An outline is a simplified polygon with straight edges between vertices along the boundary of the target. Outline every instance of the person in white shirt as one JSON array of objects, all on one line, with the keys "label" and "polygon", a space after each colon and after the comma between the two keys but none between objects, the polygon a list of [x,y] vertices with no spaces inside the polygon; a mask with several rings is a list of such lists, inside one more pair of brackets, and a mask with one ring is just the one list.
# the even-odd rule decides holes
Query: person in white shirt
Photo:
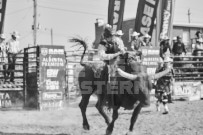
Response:
[{"label": "person in white shirt", "polygon": [[119,49],[125,51],[126,50],[126,46],[125,48],[122,38],[121,37],[125,34],[121,31],[123,30],[118,30],[115,35],[115,43],[117,43]]},{"label": "person in white shirt", "polygon": [[6,71],[8,64],[7,66],[8,60],[8,55],[7,54],[8,50],[8,46],[7,46],[5,41],[6,37],[4,34],[0,34],[0,60],[2,67],[3,71],[4,70],[3,74],[4,74],[5,81],[6,79]]},{"label": "person in white shirt", "polygon": [[14,72],[13,70],[15,70],[15,65],[16,55],[20,52],[19,45],[19,40],[18,42],[19,37],[20,37],[18,32],[16,31],[14,31],[11,35],[11,39],[7,42],[8,48],[8,61],[9,63],[8,70],[12,70],[12,71],[7,74],[10,74],[10,81],[13,82],[14,80]]}]

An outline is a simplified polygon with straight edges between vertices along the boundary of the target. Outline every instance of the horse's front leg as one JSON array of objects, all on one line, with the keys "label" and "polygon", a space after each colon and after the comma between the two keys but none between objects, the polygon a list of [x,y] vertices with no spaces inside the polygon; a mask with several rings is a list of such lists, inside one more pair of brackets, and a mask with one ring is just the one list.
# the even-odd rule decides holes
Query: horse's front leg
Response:
[{"label": "horse's front leg", "polygon": [[106,130],[106,135],[111,135],[113,131],[114,125],[115,122],[118,117],[118,111],[119,107],[118,107],[114,109],[113,110],[112,121],[108,126]]},{"label": "horse's front leg", "polygon": [[133,133],[133,128],[136,121],[140,112],[142,107],[142,103],[139,103],[135,109],[134,110],[132,115],[131,120],[129,131],[126,135],[132,135],[133,134],[132,131]]},{"label": "horse's front leg", "polygon": [[97,108],[99,112],[105,120],[106,124],[109,125],[110,121],[108,116],[107,115],[104,110],[104,106],[105,102],[104,104],[105,101],[104,96],[100,94],[99,96],[98,94],[98,100],[96,104],[96,108]]},{"label": "horse's front leg", "polygon": [[82,95],[82,98],[80,103],[79,106],[80,107],[83,119],[83,129],[85,130],[89,130],[90,128],[86,115],[86,113],[87,105],[88,105],[91,94],[86,94]]}]

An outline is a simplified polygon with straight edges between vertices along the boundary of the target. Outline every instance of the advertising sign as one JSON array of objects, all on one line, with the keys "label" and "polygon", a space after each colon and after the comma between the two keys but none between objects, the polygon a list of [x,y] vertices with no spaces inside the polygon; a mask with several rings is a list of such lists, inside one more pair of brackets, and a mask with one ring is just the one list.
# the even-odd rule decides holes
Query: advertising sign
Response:
[{"label": "advertising sign", "polygon": [[66,71],[65,73],[66,60],[64,50],[64,46],[40,46],[40,72],[39,77],[40,81],[39,85],[40,101],[40,109],[43,110],[50,110],[60,108],[63,106],[63,98],[65,90],[65,79]]},{"label": "advertising sign", "polygon": [[123,17],[125,4],[125,0],[109,0],[108,15],[108,24],[110,24],[113,28],[114,31],[121,30],[122,30]]},{"label": "advertising sign", "polygon": [[150,47],[142,47],[142,53],[144,58],[143,59],[143,65],[146,65],[147,67],[147,73],[150,74],[154,74],[158,65],[159,59],[160,58],[159,53],[159,48],[157,47],[152,47],[154,48]]},{"label": "advertising sign", "polygon": [[174,85],[174,96],[183,97],[187,97],[189,101],[200,100],[201,96],[201,90],[202,86],[200,81],[200,83],[198,82],[176,82]]},{"label": "advertising sign", "polygon": [[171,30],[172,22],[171,23],[172,15],[173,12],[172,10],[173,8],[171,7],[175,4],[173,4],[173,0],[163,0],[162,2],[161,13],[162,11],[161,22],[161,27],[160,25],[161,29],[160,27],[161,30],[160,35],[160,39],[163,39],[165,36],[170,37],[170,33],[172,29]]},{"label": "advertising sign", "polygon": [[136,16],[134,30],[137,32],[141,33],[141,35],[143,35],[148,34],[152,36],[153,28],[154,30],[154,22],[156,17],[156,13],[159,1],[160,0],[139,0],[137,11],[137,15]]},{"label": "advertising sign", "polygon": [[39,90],[44,91],[62,91],[64,90],[65,80],[65,62],[64,47],[62,46],[40,46],[41,53],[40,54],[40,83]]}]

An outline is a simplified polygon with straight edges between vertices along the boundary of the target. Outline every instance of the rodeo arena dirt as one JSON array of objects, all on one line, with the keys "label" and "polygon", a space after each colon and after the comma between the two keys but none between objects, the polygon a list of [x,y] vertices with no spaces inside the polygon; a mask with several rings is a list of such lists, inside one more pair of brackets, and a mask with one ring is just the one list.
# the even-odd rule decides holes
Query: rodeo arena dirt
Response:
[{"label": "rodeo arena dirt", "polygon": [[[4,21],[0,21],[0,131],[0,135],[203,135],[203,44],[203,27],[193,31],[195,38],[188,36],[188,46],[183,42],[183,38],[187,37],[182,33],[174,36],[172,31],[174,8],[175,0],[138,0],[138,12],[134,21],[135,27],[124,23],[123,18],[125,0],[109,0],[108,15],[108,24],[98,19],[95,25],[96,34],[96,38],[93,45],[88,45],[85,39],[79,37],[73,37],[68,39],[68,44],[73,46],[72,50],[66,50],[65,46],[61,45],[53,45],[53,38],[52,45],[37,45],[37,14],[34,15],[34,23],[33,27],[34,37],[34,45],[19,49],[19,34],[16,30],[11,35],[11,40],[5,41],[6,38],[3,32]],[[6,5],[6,0],[2,0],[0,3],[2,9],[0,10],[1,20],[4,20]],[[38,7],[37,0],[33,0],[35,14]],[[38,6],[44,9],[49,7]]]}]

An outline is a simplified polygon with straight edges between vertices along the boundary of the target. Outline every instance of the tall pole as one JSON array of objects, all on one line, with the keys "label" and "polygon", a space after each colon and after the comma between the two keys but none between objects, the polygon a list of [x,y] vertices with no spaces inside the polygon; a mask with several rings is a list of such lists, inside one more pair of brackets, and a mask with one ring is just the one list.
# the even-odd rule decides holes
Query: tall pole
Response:
[{"label": "tall pole", "polygon": [[51,45],[53,45],[53,29],[51,27]]},{"label": "tall pole", "polygon": [[33,28],[33,32],[34,46],[38,45],[37,44],[37,0],[33,0],[34,2],[34,13],[33,17],[34,19]]},{"label": "tall pole", "polygon": [[188,22],[190,23],[191,22],[190,17],[191,13],[189,8],[188,11]]},{"label": "tall pole", "polygon": [[[189,8],[188,11],[188,23],[192,22],[191,21],[190,18],[191,13]],[[189,44],[191,44],[191,31],[189,26]],[[192,46],[190,46],[191,51],[192,50]]]}]

